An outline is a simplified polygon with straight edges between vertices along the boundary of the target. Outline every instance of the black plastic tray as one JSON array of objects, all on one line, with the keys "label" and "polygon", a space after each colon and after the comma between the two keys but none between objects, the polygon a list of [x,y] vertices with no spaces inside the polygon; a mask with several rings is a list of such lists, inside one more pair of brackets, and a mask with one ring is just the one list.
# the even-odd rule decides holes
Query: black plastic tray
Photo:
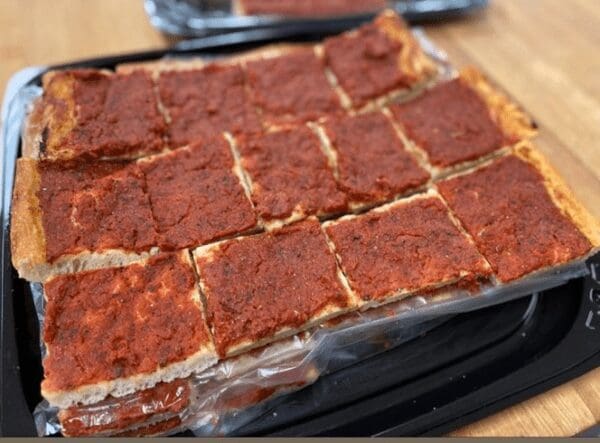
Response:
[{"label": "black plastic tray", "polygon": [[[522,300],[456,317],[424,337],[342,371],[324,377],[313,386],[287,397],[269,414],[239,430],[242,435],[280,434],[287,435],[393,435],[438,434],[492,412],[564,381],[600,364],[600,285],[596,276],[600,276],[600,258],[594,257],[589,264],[598,267],[598,272],[535,298],[536,303],[523,311]],[[42,73],[49,69],[76,67],[114,68],[119,63],[150,60],[166,56],[183,56],[193,54],[216,57],[276,41],[313,41],[337,31],[323,29],[318,33],[296,29],[283,30],[257,30],[197,39],[170,50],[153,51],[93,59],[49,67],[25,69],[14,75],[9,83],[2,109],[2,202],[1,271],[2,299],[0,307],[0,436],[36,435],[31,412],[40,399],[41,364],[38,327],[27,282],[18,278],[10,260],[9,218],[15,163],[20,151],[20,130],[24,117],[9,106],[13,98],[24,86],[39,85]],[[451,336],[460,325],[465,334],[453,346],[441,352],[432,352],[441,346],[440,338]],[[320,389],[329,394],[321,399],[318,407],[302,401],[303,396],[313,395]],[[506,322],[507,328],[489,331],[483,327],[490,321]],[[395,366],[413,364],[410,371],[394,371]],[[428,358],[413,359],[425,349],[429,349]]]}]

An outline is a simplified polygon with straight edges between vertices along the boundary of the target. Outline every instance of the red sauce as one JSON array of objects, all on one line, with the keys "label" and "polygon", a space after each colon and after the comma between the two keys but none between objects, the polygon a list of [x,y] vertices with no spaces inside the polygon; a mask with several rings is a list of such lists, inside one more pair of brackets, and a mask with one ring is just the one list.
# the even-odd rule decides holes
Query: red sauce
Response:
[{"label": "red sauce", "polygon": [[274,125],[292,122],[315,120],[326,114],[337,113],[341,111],[339,99],[327,80],[322,62],[311,49],[304,49],[276,57],[252,61],[247,63],[247,74],[253,100],[260,108],[267,124]]},{"label": "red sauce", "polygon": [[[71,157],[83,157],[92,158],[125,156],[130,157],[160,151],[164,146],[162,138],[165,130],[165,122],[159,111],[150,75],[142,71],[137,71],[127,74],[106,75],[96,70],[61,71],[53,77],[51,82],[64,82],[70,79],[75,80],[72,93],[75,106],[75,127],[61,140],[54,140],[53,148],[71,150]],[[61,108],[64,112],[64,105],[59,98],[46,95],[44,99],[58,107],[57,117],[62,115]],[[53,156],[50,151],[47,156]]]},{"label": "red sauce", "polygon": [[220,137],[209,141],[193,144],[188,147],[138,163],[145,176],[147,190],[160,239],[160,248],[170,250],[200,245],[221,237],[239,233],[256,226],[256,218],[251,204],[237,176],[232,172],[233,158],[228,145],[224,138]]},{"label": "red sauce", "polygon": [[461,278],[461,274],[466,273],[479,276],[487,275],[484,261],[475,248],[451,221],[446,208],[437,197],[414,200],[391,208],[382,213],[373,211],[349,220],[345,220],[328,227],[326,231],[335,245],[336,250],[341,259],[342,268],[350,280],[351,285],[364,300],[381,300],[393,295],[399,290],[415,291]]},{"label": "red sauce", "polygon": [[199,351],[210,340],[199,305],[191,299],[191,292],[196,286],[194,270],[177,254],[163,254],[150,258],[146,264],[136,264],[125,267],[91,271],[56,277],[44,285],[47,300],[44,336],[48,351],[43,363],[45,376],[42,388],[48,391],[72,390],[85,385],[152,372],[173,363],[182,361]]},{"label": "red sauce", "polygon": [[182,424],[182,419],[178,415],[165,420],[130,430],[115,434],[112,436],[127,438],[163,435],[168,432],[171,432]]},{"label": "red sauce", "polygon": [[[391,39],[374,24],[370,23],[362,26],[352,34],[344,34],[326,39],[324,45],[326,63],[332,70],[341,86],[351,99],[355,106],[361,106],[370,100],[396,89],[410,86],[414,80],[401,71],[399,64],[400,51],[403,45],[399,42]],[[397,26],[403,26],[400,22]]]},{"label": "red sauce", "polygon": [[46,239],[46,258],[51,262],[65,254],[74,254],[84,251],[100,251],[113,248],[121,248],[130,251],[140,252],[148,250],[158,242],[148,198],[143,190],[143,177],[138,167],[133,163],[110,161],[91,163],[63,163],[44,161],[39,163],[41,183],[38,193],[42,215],[42,222]]},{"label": "red sauce", "polygon": [[458,79],[439,85],[425,92],[415,99],[404,103],[392,105],[391,110],[395,118],[402,126],[407,136],[428,153],[431,164],[443,167],[471,160],[492,152],[506,145],[508,141],[500,129],[494,122],[486,105],[477,93]]},{"label": "red sauce", "polygon": [[344,307],[348,305],[348,296],[338,279],[335,258],[329,249],[318,221],[308,220],[274,231],[221,244],[208,260],[202,257],[197,259],[200,275],[206,289],[207,315],[218,353],[225,357],[235,346],[247,341],[254,342],[272,337],[284,328],[296,328],[302,326],[327,306]]},{"label": "red sauce", "polygon": [[429,179],[429,175],[405,149],[388,118],[383,113],[378,112],[348,117],[327,122],[325,126],[326,132],[337,154],[338,179],[341,187],[353,200],[367,202],[387,199],[422,185]]},{"label": "red sauce", "polygon": [[242,158],[242,165],[249,174],[254,185],[253,200],[261,217],[268,220],[288,218],[294,210],[299,210],[306,215],[342,212],[346,207],[346,197],[337,187],[332,171],[328,167],[327,158],[321,150],[319,138],[307,127],[302,126],[294,129],[264,134],[259,137],[243,140],[238,144]]},{"label": "red sauce", "polygon": [[247,96],[244,73],[239,65],[223,65],[213,64],[201,69],[162,72],[158,81],[158,86],[161,100],[171,119],[168,131],[171,147],[179,147],[192,142],[214,137],[226,131],[236,134],[256,132],[261,128],[257,113]]},{"label": "red sauce", "polygon": [[189,405],[190,392],[189,381],[177,379],[169,383],[159,383],[153,388],[139,391],[124,397],[116,398],[110,397],[93,405],[81,406],[75,406],[59,411],[59,418],[62,428],[62,433],[67,436],[89,436],[104,432],[125,429],[148,421],[157,416],[180,414]]},{"label": "red sauce", "polygon": [[290,16],[321,16],[358,13],[373,11],[384,8],[387,4],[386,0],[240,0],[243,6],[245,14],[250,15],[269,15],[267,14]]},{"label": "red sauce", "polygon": [[541,268],[563,263],[586,254],[591,248],[590,242],[554,204],[545,187],[542,175],[529,164],[514,156],[507,156],[496,161],[491,164],[472,173],[438,183],[440,191],[489,262],[501,281],[510,281]]}]

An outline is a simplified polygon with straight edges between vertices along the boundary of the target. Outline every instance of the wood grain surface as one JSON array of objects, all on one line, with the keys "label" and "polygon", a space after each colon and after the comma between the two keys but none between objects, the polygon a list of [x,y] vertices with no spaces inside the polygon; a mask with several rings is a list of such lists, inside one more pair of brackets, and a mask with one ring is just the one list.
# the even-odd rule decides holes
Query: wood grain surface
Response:
[{"label": "wood grain surface", "polygon": [[[486,11],[469,18],[440,25],[426,27],[427,35],[447,52],[456,64],[476,64],[532,114],[541,129],[538,144],[593,214],[600,218],[600,0],[493,0]],[[144,12],[142,0],[0,0],[0,85],[4,86],[12,73],[26,66],[63,62],[83,58],[168,46],[172,42],[151,27]],[[457,436],[564,436],[573,435],[600,421],[600,368],[580,378],[451,434]]]}]

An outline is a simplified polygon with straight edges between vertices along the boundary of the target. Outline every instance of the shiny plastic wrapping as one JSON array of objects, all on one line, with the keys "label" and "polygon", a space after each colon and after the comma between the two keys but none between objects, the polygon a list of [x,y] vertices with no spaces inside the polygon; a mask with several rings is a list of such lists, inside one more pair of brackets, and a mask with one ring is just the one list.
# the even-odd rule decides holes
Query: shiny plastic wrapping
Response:
[{"label": "shiny plastic wrapping", "polygon": [[[272,406],[286,399],[283,394],[298,390],[315,382],[318,378],[366,359],[420,336],[445,321],[453,315],[487,307],[560,285],[587,272],[584,261],[579,262],[545,271],[506,285],[484,287],[476,294],[460,289],[445,289],[433,294],[416,295],[397,302],[362,312],[354,312],[299,334],[238,356],[221,361],[216,365],[189,378],[160,384],[150,389],[119,398],[110,397],[94,405],[78,406],[60,411],[43,400],[33,414],[39,436],[61,433],[67,436],[111,436],[171,435],[188,429],[198,436],[229,435],[264,414],[269,414]],[[14,108],[11,113],[15,120],[23,121],[34,100],[42,93],[39,87],[23,88],[13,102]],[[437,61],[440,68],[438,79],[451,77],[456,74],[446,61],[445,55],[436,48],[417,30],[416,35],[425,51]],[[33,283],[31,287],[41,331],[44,323],[44,297],[41,285]]]},{"label": "shiny plastic wrapping", "polygon": [[[584,262],[578,262],[542,272],[513,283],[483,288],[477,295],[463,290],[444,291],[436,294],[416,296],[374,309],[353,313],[292,337],[223,361],[201,373],[121,398],[110,398],[94,405],[75,407],[60,412],[44,401],[38,405],[34,414],[39,435],[50,435],[60,432],[70,435],[139,435],[168,435],[188,429],[200,436],[228,435],[266,413],[279,401],[285,401],[283,394],[298,390],[316,381],[319,377],[344,368],[420,336],[454,315],[506,302],[530,294],[562,285],[572,279],[582,277],[588,272]],[[39,317],[43,322],[43,294],[39,285],[34,285],[33,292]]]}]

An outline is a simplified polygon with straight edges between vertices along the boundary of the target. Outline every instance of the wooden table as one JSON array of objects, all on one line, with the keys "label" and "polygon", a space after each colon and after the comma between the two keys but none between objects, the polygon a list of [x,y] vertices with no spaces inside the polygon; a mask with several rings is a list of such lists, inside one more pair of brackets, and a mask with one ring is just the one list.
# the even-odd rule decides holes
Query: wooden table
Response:
[{"label": "wooden table", "polygon": [[[459,64],[475,63],[522,104],[535,118],[542,130],[537,144],[545,152],[595,216],[600,218],[600,31],[600,2],[592,0],[494,0],[486,13],[440,26],[427,26],[427,34]],[[4,85],[12,73],[25,66],[46,64],[83,58],[167,46],[170,41],[151,27],[144,12],[141,0],[104,0],[95,2],[83,0],[1,0],[0,7],[0,85]],[[572,435],[600,421],[600,368],[580,378],[453,433],[458,436],[526,435],[563,436]]]}]

